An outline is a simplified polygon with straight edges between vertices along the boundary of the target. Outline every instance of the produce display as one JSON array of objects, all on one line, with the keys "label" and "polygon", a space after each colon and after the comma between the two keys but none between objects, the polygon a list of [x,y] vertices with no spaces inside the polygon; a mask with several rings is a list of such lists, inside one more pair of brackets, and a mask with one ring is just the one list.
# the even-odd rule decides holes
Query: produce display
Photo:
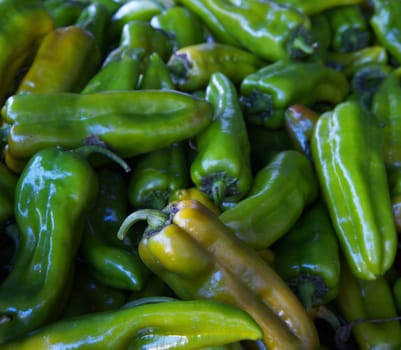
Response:
[{"label": "produce display", "polygon": [[36,349],[41,350],[168,350],[401,350],[401,0],[0,0],[0,276],[0,350]]}]

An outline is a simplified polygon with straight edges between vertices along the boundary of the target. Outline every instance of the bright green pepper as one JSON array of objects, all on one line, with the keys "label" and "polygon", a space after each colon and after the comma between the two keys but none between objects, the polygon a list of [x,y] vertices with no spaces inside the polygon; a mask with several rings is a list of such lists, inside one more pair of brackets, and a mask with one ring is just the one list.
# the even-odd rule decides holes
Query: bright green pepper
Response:
[{"label": "bright green pepper", "polygon": [[19,70],[33,58],[40,43],[45,35],[54,29],[54,22],[50,14],[46,9],[41,0],[4,0],[0,2],[0,11],[1,15],[0,24],[0,82],[0,105],[2,105],[5,99],[12,91],[8,91],[15,76]]},{"label": "bright green pepper", "polygon": [[263,249],[269,247],[290,229],[300,217],[305,207],[310,204],[318,197],[318,183],[310,160],[300,152],[292,150],[280,152],[263,168],[255,174],[252,186],[248,194],[234,206],[224,211],[220,216],[223,223],[231,229],[234,235],[255,249]]},{"label": "bright green pepper", "polygon": [[234,84],[238,84],[248,75],[256,71],[260,68],[265,65],[265,62],[253,54],[235,46],[219,43],[202,43],[200,44],[187,46],[175,51],[168,61],[168,66],[173,83],[177,89],[191,92],[206,87],[213,73],[220,72],[227,76]]},{"label": "bright green pepper", "polygon": [[185,200],[171,203],[161,211],[157,210],[141,210],[133,212],[124,221],[117,235],[123,239],[128,229],[139,221],[145,220],[148,224],[138,248],[141,258],[152,271],[167,283],[181,299],[207,299],[224,301],[241,308],[252,316],[263,331],[263,341],[266,347],[272,350],[291,349],[316,349],[319,341],[313,323],[298,299],[271,267],[248,246],[236,238],[217,216],[200,202],[191,200]]},{"label": "bright green pepper", "polygon": [[[213,109],[209,102],[177,91],[169,90],[137,90],[133,91],[110,91],[87,94],[69,93],[53,93],[15,95],[9,98],[3,108],[2,115],[6,123],[11,123],[8,140],[9,152],[15,157],[20,158],[29,157],[40,149],[54,145],[58,145],[68,148],[73,148],[88,142],[103,142],[114,150],[118,154],[123,157],[131,157],[138,154],[145,153],[194,136],[211,122]],[[42,127],[46,122],[46,128]]]},{"label": "bright green pepper", "polygon": [[348,323],[344,327],[346,331],[343,339],[341,330],[337,330],[339,345],[346,345],[351,330],[353,336],[357,343],[359,349],[363,350],[382,349],[399,349],[401,346],[401,326],[397,318],[398,314],[389,282],[382,276],[372,280],[364,280],[356,278],[347,264],[342,262],[341,267],[339,293],[335,301],[335,304],[342,315]]},{"label": "bright green pepper", "polygon": [[92,75],[96,72],[99,67],[101,58],[99,49],[93,35],[86,30],[74,25],[57,28],[47,34],[43,39],[39,47],[36,55],[33,61],[18,87],[16,94],[50,92],[79,92]]},{"label": "bright green pepper", "polygon": [[264,1],[252,0],[248,1],[214,0],[195,1],[191,0],[179,0],[182,4],[197,14],[204,22],[218,41],[240,47],[253,53],[263,59],[269,61],[292,58],[296,59],[312,55],[314,50],[310,30],[311,25],[309,17],[298,11],[271,1]]},{"label": "bright green pepper", "polygon": [[401,2],[397,0],[372,0],[373,9],[373,13],[370,19],[370,25],[377,41],[386,48],[399,64],[401,63],[401,39],[400,35],[401,29],[401,25],[398,14],[401,13]]},{"label": "bright green pepper", "polygon": [[321,189],[329,210],[331,219],[344,254],[352,271],[359,279],[374,279],[384,274],[393,264],[397,248],[397,236],[393,220],[391,204],[383,151],[381,147],[381,137],[379,125],[373,115],[356,101],[347,101],[338,105],[331,111],[325,113],[318,118],[312,137],[312,154]]},{"label": "bright green pepper", "polygon": [[310,0],[275,0],[275,2],[291,7],[300,11],[308,15],[318,14],[330,9],[347,5],[351,5],[363,3],[365,0],[326,0],[322,1]]},{"label": "bright green pepper", "polygon": [[324,65],[322,62],[292,62],[280,60],[268,65],[249,75],[243,79],[240,88],[240,98],[244,111],[245,116],[248,121],[257,125],[275,128],[283,126],[285,110],[292,104],[301,104],[310,107],[319,102],[324,102],[334,105],[343,101],[347,95],[350,89],[348,81],[344,74]]},{"label": "bright green pepper", "polygon": [[46,9],[50,14],[54,21],[55,28],[68,26],[73,25],[80,15],[82,11],[86,5],[84,2],[75,0],[44,0],[43,3]]},{"label": "bright green pepper", "polygon": [[205,29],[203,23],[197,15],[185,7],[179,6],[173,6],[165,10],[151,18],[150,22],[152,26],[169,32],[173,35],[175,44],[175,50],[188,46],[202,43],[206,40]]},{"label": "bright green pepper", "polygon": [[206,90],[206,98],[214,107],[213,121],[202,131],[196,135],[196,153],[190,167],[190,176],[193,183],[202,191],[209,195],[214,201],[217,207],[223,202],[236,202],[243,198],[250,188],[252,180],[252,171],[250,161],[250,145],[243,115],[238,100],[237,90],[232,81],[222,73],[217,72],[212,75]]},{"label": "bright green pepper", "polygon": [[245,312],[236,307],[221,302],[204,300],[184,301],[170,299],[163,301],[152,302],[124,307],[120,309],[85,315],[56,322],[40,329],[16,341],[3,344],[1,350],[15,350],[30,349],[53,350],[64,348],[81,350],[110,349],[174,349],[193,350],[208,346],[221,345],[245,339],[257,339],[261,337],[261,330],[254,320]]},{"label": "bright green pepper", "polygon": [[301,217],[294,225],[274,246],[274,259],[273,266],[278,273],[298,296],[307,310],[309,310],[313,307],[325,304],[333,300],[337,295],[339,286],[340,272],[340,258],[337,238],[331,223],[330,217],[324,204],[319,202],[305,211]]},{"label": "bright green pepper", "polygon": [[157,52],[153,52],[153,53],[149,55],[147,64],[144,68],[138,88],[141,89],[173,89],[175,88],[170,75],[167,65],[162,58]]},{"label": "bright green pepper", "polygon": [[17,176],[9,169],[7,167],[3,162],[0,162],[0,225],[2,225],[6,220],[11,219],[14,215],[14,195],[17,182]]}]

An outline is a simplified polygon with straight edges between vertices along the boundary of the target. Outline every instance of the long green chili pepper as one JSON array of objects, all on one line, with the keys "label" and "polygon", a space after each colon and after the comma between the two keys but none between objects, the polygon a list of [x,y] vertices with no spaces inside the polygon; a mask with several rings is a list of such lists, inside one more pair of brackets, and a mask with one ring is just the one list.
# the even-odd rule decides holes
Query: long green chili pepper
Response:
[{"label": "long green chili pepper", "polygon": [[157,52],[154,52],[148,56],[148,60],[146,65],[143,70],[142,76],[138,85],[138,89],[173,89],[175,88],[168,69],[167,65],[162,58]]},{"label": "long green chili pepper", "polygon": [[252,171],[250,161],[250,145],[243,115],[238,100],[236,88],[230,79],[222,73],[216,72],[212,76],[206,90],[206,98],[214,107],[213,121],[202,131],[196,135],[196,153],[190,167],[190,174],[192,182],[202,191],[208,194],[214,201],[216,205],[220,206],[222,202],[236,202],[245,196],[251,186],[252,178]]},{"label": "long green chili pepper", "polygon": [[16,341],[1,345],[2,350],[14,350],[31,349],[54,350],[62,348],[73,348],[78,350],[113,349],[173,349],[194,350],[203,347],[226,344],[247,339],[255,340],[261,337],[261,329],[247,313],[236,307],[221,302],[204,300],[185,301],[175,300],[170,298],[165,301],[160,297],[151,303],[146,303],[146,297],[144,303],[106,312],[88,314],[79,317],[62,320],[46,326]]},{"label": "long green chili pepper", "polygon": [[329,210],[331,219],[340,243],[341,248],[353,273],[360,279],[374,279],[388,271],[394,262],[397,248],[397,236],[394,224],[383,151],[381,147],[381,137],[379,124],[372,113],[355,101],[347,101],[338,105],[332,110],[321,115],[316,124],[312,137],[312,154],[321,189]]}]

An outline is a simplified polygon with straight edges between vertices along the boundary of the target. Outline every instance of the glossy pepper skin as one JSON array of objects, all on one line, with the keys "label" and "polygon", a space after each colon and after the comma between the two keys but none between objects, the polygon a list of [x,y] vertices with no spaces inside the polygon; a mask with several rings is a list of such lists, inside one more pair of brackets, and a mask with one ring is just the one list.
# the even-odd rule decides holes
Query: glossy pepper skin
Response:
[{"label": "glossy pepper skin", "polygon": [[236,46],[215,42],[192,45],[187,46],[175,51],[169,59],[167,64],[170,72],[173,83],[177,89],[190,92],[200,89],[206,88],[213,73],[219,72],[227,76],[234,84],[238,84],[248,75],[256,71],[265,65],[265,62],[255,55]]},{"label": "glossy pepper skin", "polygon": [[[70,93],[50,93],[15,95],[9,98],[3,108],[2,115],[5,122],[10,124],[8,144],[10,154],[17,158],[29,157],[40,149],[54,145],[58,145],[68,148],[73,148],[88,142],[88,138],[93,139],[99,139],[110,147],[119,155],[123,157],[131,157],[138,154],[148,152],[191,137],[207,126],[211,122],[213,111],[211,104],[205,100],[196,98],[188,94],[170,90],[133,90],[131,91],[107,91],[88,94]],[[45,122],[47,127],[43,128]]]},{"label": "glossy pepper skin", "polygon": [[0,2],[0,12],[2,15],[0,21],[0,52],[2,53],[0,57],[0,79],[1,83],[0,90],[0,104],[3,104],[8,94],[13,93],[8,90],[15,76],[20,69],[32,59],[41,41],[45,35],[54,29],[54,23],[53,19],[40,0],[4,0]]},{"label": "glossy pepper skin", "polygon": [[240,47],[253,53],[263,59],[269,61],[274,61],[282,59],[299,59],[313,54],[313,45],[310,33],[310,20],[307,16],[300,12],[275,2],[253,0],[249,1],[211,0],[196,1],[180,0],[183,5],[198,14],[218,41]]},{"label": "glossy pepper skin", "polygon": [[51,92],[78,92],[95,72],[99,67],[101,58],[99,49],[94,37],[91,33],[75,25],[56,28],[45,36],[41,42],[36,55],[26,74],[24,76],[16,91],[17,94]]},{"label": "glossy pepper skin", "polygon": [[14,216],[14,195],[16,187],[18,177],[2,162],[0,162],[0,226],[6,221],[10,219]]},{"label": "glossy pepper skin", "polygon": [[204,299],[219,300],[235,305],[250,314],[263,330],[263,343],[270,349],[316,349],[319,341],[313,324],[299,301],[273,269],[249,247],[235,237],[215,214],[199,202],[192,200],[186,200],[171,203],[161,211],[141,210],[134,212],[125,219],[118,233],[118,237],[123,238],[129,228],[139,220],[146,220],[148,224],[138,248],[141,258],[152,271],[166,282],[181,299]]},{"label": "glossy pepper skin", "polygon": [[370,19],[370,25],[378,42],[385,47],[398,63],[401,63],[401,38],[400,40],[401,23],[399,22],[397,14],[401,12],[401,3],[396,0],[372,0],[373,9],[373,13]]},{"label": "glossy pepper skin", "polygon": [[[336,306],[348,323],[355,321],[367,321],[365,322],[358,322],[352,326],[352,334],[361,350],[384,349],[398,349],[401,345],[401,327],[399,321],[394,319],[398,314],[394,298],[390,284],[386,278],[381,276],[374,280],[362,280],[355,277],[350,268],[346,263],[342,262],[341,267],[339,293],[335,301]],[[375,320],[380,322],[369,322],[369,320]]]},{"label": "glossy pepper skin", "polygon": [[363,3],[364,0],[327,0],[323,1],[307,0],[275,0],[275,2],[291,7],[295,9],[299,10],[308,15],[312,15],[324,12],[326,10],[347,5],[351,5]]},{"label": "glossy pepper skin", "polygon": [[293,150],[279,152],[267,165],[256,173],[250,190],[246,196],[234,206],[226,210],[219,216],[222,222],[231,229],[233,234],[247,244],[255,249],[263,249],[269,247],[289,230],[300,217],[305,207],[310,204],[318,197],[318,183],[310,160],[300,152]]},{"label": "glossy pepper skin", "polygon": [[114,239],[120,225],[128,213],[128,205],[127,186],[124,175],[120,172],[106,167],[97,170],[97,174],[99,185],[99,193],[95,203],[87,215],[81,242],[80,247],[80,253],[90,267],[95,278],[99,281],[109,286],[125,290],[132,290],[136,291],[142,288],[149,274],[147,269],[139,258],[135,247],[123,244],[120,240]]},{"label": "glossy pepper skin", "polygon": [[76,151],[66,151],[56,148],[47,148],[33,155],[18,180],[15,195],[15,216],[19,231],[17,253],[10,273],[0,286],[0,343],[22,335],[52,320],[56,319],[65,301],[65,294],[69,288],[74,266],[74,262],[82,232],[84,216],[96,197],[98,183],[95,173],[85,158]]},{"label": "glossy pepper skin", "polygon": [[202,191],[209,195],[218,207],[223,202],[238,202],[248,191],[252,182],[252,171],[250,161],[250,145],[243,115],[238,100],[236,87],[229,78],[220,72],[216,72],[212,76],[206,90],[206,98],[214,107],[213,121],[195,137],[196,143],[196,154],[190,166],[190,176],[193,183]]},{"label": "glossy pepper skin", "polygon": [[[103,312],[93,313],[74,318],[59,321],[42,328],[16,341],[7,343],[2,346],[3,350],[41,349],[46,350],[55,350],[61,347],[86,350],[105,349],[121,350],[126,349],[149,349],[153,348],[180,349],[192,350],[214,345],[220,345],[245,339],[257,339],[261,337],[261,330],[254,320],[246,313],[238,308],[224,303],[205,300],[183,301],[169,299],[162,301],[146,302],[146,297],[143,303],[138,303],[131,306],[127,305],[119,309]],[[191,326],[196,323],[196,327]]]},{"label": "glossy pepper skin", "polygon": [[327,204],[332,222],[339,240],[341,248],[352,271],[358,278],[371,280],[383,275],[392,265],[395,258],[397,246],[397,236],[393,220],[389,190],[381,142],[380,128],[377,122],[370,112],[354,101],[348,101],[338,105],[332,110],[321,115],[315,127],[312,137],[312,153],[316,170],[323,195]]},{"label": "glossy pepper skin", "polygon": [[278,241],[274,247],[274,252],[273,267],[278,273],[298,296],[307,310],[311,310],[313,307],[325,304],[333,300],[337,295],[339,286],[340,272],[340,261],[339,248],[336,235],[332,226],[327,209],[323,203],[319,202],[310,208],[306,209],[302,216],[290,230]]},{"label": "glossy pepper skin", "polygon": [[[291,105],[296,103],[310,107],[319,102],[323,102],[334,105],[343,101],[349,92],[350,88],[348,80],[342,73],[324,65],[322,62],[290,62],[286,60],[281,60],[265,66],[244,78],[240,86],[240,98],[246,119],[251,123],[258,125],[263,125],[267,127],[276,128],[283,126],[285,110]],[[299,84],[302,80],[303,84]]]}]

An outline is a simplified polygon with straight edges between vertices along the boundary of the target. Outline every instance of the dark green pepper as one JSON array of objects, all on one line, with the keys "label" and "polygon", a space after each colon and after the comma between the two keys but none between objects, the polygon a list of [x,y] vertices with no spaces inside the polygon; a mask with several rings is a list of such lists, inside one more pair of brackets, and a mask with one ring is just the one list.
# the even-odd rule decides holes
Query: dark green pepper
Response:
[{"label": "dark green pepper", "polygon": [[222,73],[217,72],[212,75],[206,90],[206,98],[214,107],[213,121],[202,131],[196,135],[196,153],[190,167],[190,174],[192,182],[202,191],[208,194],[214,201],[216,205],[220,206],[222,202],[236,202],[245,196],[251,186],[252,178],[252,171],[250,161],[250,145],[243,115],[238,100],[237,90],[231,80]]},{"label": "dark green pepper", "polygon": [[309,59],[313,61],[319,60],[317,61],[325,62],[330,48],[332,37],[332,33],[330,25],[327,16],[323,13],[317,13],[317,14],[310,16],[311,24],[311,31],[312,39],[315,44],[314,51],[314,55]]},{"label": "dark green pepper", "polygon": [[337,295],[339,286],[340,272],[340,260],[339,249],[336,235],[332,226],[330,217],[324,204],[320,202],[305,211],[301,217],[294,225],[273,247],[274,253],[273,266],[278,273],[298,296],[307,310],[320,305],[326,304],[334,299]]},{"label": "dark green pepper", "polygon": [[283,126],[285,110],[292,104],[301,104],[309,107],[319,102],[324,102],[334,105],[344,100],[350,89],[348,81],[344,74],[324,65],[322,62],[292,62],[281,60],[268,65],[249,75],[243,79],[240,88],[240,98],[244,111],[245,116],[248,121],[257,125],[275,128]]},{"label": "dark green pepper", "polygon": [[49,13],[53,19],[56,28],[61,27],[72,25],[76,22],[82,11],[86,5],[84,2],[77,0],[44,0],[43,3],[46,9]]},{"label": "dark green pepper", "polygon": [[11,219],[14,215],[14,198],[15,190],[17,182],[17,176],[2,162],[0,162],[0,225],[2,225],[6,220]]},{"label": "dark green pepper", "polygon": [[80,350],[113,349],[174,349],[193,350],[208,346],[219,345],[230,343],[245,339],[258,340],[262,335],[261,329],[257,324],[247,313],[236,307],[221,302],[204,300],[184,301],[158,298],[153,301],[145,298],[142,302],[138,301],[132,305],[127,305],[121,309],[83,315],[79,317],[62,320],[46,326],[16,341],[2,344],[2,350],[15,350],[30,349],[53,350],[60,347]]},{"label": "dark green pepper", "polygon": [[329,210],[331,219],[340,243],[341,249],[352,271],[359,279],[374,279],[384,274],[393,265],[397,249],[397,235],[394,224],[383,150],[381,146],[381,137],[379,124],[373,115],[356,101],[347,101],[338,105],[331,111],[325,113],[320,116],[315,126],[311,141],[313,158],[321,189]]},{"label": "dark green pepper", "polygon": [[398,233],[401,233],[401,167],[397,166],[387,167],[387,171],[389,184],[389,189],[391,201],[393,216],[396,229]]},{"label": "dark green pepper", "polygon": [[235,235],[250,246],[256,249],[263,249],[269,247],[290,229],[300,217],[305,207],[310,204],[318,197],[318,183],[310,160],[300,152],[292,150],[280,152],[263,168],[255,175],[251,189],[246,196],[234,206],[224,211],[220,216],[223,223],[231,229]]}]

